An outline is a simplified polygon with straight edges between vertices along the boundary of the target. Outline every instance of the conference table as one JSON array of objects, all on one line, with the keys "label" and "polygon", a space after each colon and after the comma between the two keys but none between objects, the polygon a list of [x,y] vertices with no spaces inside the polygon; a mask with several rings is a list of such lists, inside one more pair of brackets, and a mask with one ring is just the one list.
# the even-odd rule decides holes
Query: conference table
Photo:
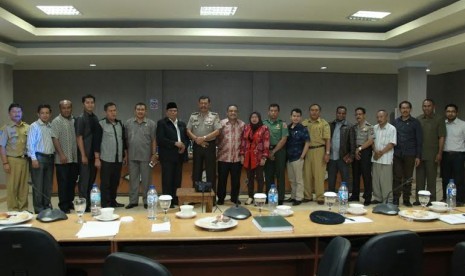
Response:
[{"label": "conference table", "polygon": [[[423,240],[424,250],[424,275],[446,275],[449,268],[450,257],[456,243],[465,240],[465,224],[449,225],[439,220],[427,221],[409,221],[397,216],[380,215],[368,212],[365,216],[373,222],[331,225],[314,224],[309,218],[310,211],[295,211],[293,215],[285,218],[295,227],[293,232],[260,232],[251,219],[239,220],[237,226],[223,231],[210,231],[194,226],[196,220],[217,215],[210,213],[198,214],[195,218],[187,219],[176,218],[174,209],[168,215],[171,222],[171,230],[167,232],[151,232],[152,223],[161,223],[162,215],[155,221],[147,220],[145,212],[126,214],[123,209],[116,209],[119,216],[131,216],[134,220],[130,222],[121,222],[119,233],[112,237],[88,238],[77,238],[76,234],[82,226],[76,222],[76,214],[70,214],[68,220],[49,223],[42,223],[33,219],[32,225],[50,232],[61,245],[68,265],[85,268],[90,275],[100,275],[105,256],[113,252],[128,252],[147,256],[161,262],[175,275],[264,275],[268,274],[281,275],[313,275],[316,271],[318,262],[324,252],[325,247],[333,236],[343,236],[349,239],[352,245],[351,265],[353,269],[359,247],[368,239],[376,234],[399,230],[410,230],[418,233]],[[88,221],[93,219],[88,213],[83,218]],[[465,208],[459,208],[457,212],[465,212]],[[259,214],[252,210],[254,216]]]}]

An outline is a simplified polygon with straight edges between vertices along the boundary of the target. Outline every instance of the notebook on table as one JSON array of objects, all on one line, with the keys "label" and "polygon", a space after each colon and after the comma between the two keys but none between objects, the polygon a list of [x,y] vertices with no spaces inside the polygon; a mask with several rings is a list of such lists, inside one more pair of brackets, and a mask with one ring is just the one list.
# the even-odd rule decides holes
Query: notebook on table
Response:
[{"label": "notebook on table", "polygon": [[260,231],[265,232],[274,232],[289,231],[293,231],[294,228],[292,224],[287,221],[284,217],[278,215],[276,216],[258,216],[253,218],[253,222],[254,224]]}]

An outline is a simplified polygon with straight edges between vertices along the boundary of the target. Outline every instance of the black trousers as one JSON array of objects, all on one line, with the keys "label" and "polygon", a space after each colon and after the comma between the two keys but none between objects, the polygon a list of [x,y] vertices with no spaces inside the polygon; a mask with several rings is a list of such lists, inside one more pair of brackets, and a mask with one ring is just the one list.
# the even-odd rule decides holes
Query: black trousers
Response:
[{"label": "black trousers", "polygon": [[54,163],[54,159],[53,155],[46,157],[40,156],[37,152],[36,156],[39,163],[39,168],[34,168],[30,165],[31,178],[33,187],[32,195],[33,201],[33,207],[36,214],[40,213],[41,211],[50,207],[51,202],[51,197],[53,182]]},{"label": "black trousers", "polygon": [[89,157],[88,162],[88,164],[79,163],[79,179],[78,184],[79,196],[85,198],[86,198],[86,205],[87,205],[86,209],[90,209],[90,194],[91,190],[96,178],[97,171],[95,165],[95,159],[90,159]]},{"label": "black trousers", "polygon": [[443,191],[443,199],[446,199],[446,189],[450,179],[454,179],[455,184],[457,189],[457,193],[456,200],[461,203],[465,203],[465,189],[464,172],[465,152],[443,152],[441,164],[441,171]]},{"label": "black trousers", "polygon": [[411,192],[412,186],[412,182],[410,181],[403,186],[403,188],[397,188],[405,181],[411,178],[413,174],[413,171],[415,166],[415,162],[416,156],[394,156],[393,167],[393,177],[394,175],[393,184],[393,189],[394,199],[399,199],[402,192],[404,202],[406,201],[410,201]]},{"label": "black trousers", "polygon": [[360,192],[360,178],[363,177],[364,186],[364,190],[363,199],[371,201],[373,188],[372,187],[372,164],[371,160],[372,156],[372,151],[371,147],[365,149],[360,152],[361,159],[359,160],[354,159],[352,166],[353,179],[352,196],[353,197],[359,198]]},{"label": "black trousers", "polygon": [[59,207],[62,211],[66,212],[70,210],[70,209],[74,209],[73,202],[75,195],[75,190],[78,172],[78,163],[68,163],[66,164],[56,164],[56,176],[58,188]]},{"label": "black trousers", "polygon": [[116,202],[117,190],[120,181],[122,164],[121,162],[108,162],[101,160],[100,180],[101,180],[100,186],[101,192],[101,203],[102,207],[109,207],[111,204]]},{"label": "black trousers", "polygon": [[254,196],[255,178],[257,182],[257,193],[267,193],[267,191],[263,191],[264,185],[264,175],[263,170],[264,172],[264,166],[258,166],[254,169],[247,169],[247,174],[248,184],[247,182],[248,190],[248,194],[249,198],[253,198]]},{"label": "black trousers", "polygon": [[210,182],[215,189],[216,177],[216,145],[215,141],[208,141],[209,145],[205,148],[194,143],[193,150],[193,171],[192,176],[193,184],[198,181],[202,181],[202,173],[205,168],[206,174],[206,182]]},{"label": "black trousers", "polygon": [[239,162],[226,162],[218,161],[218,180],[217,195],[219,201],[224,201],[226,194],[226,190],[227,182],[229,174],[231,175],[231,201],[236,202],[238,198],[239,194],[240,186],[240,179],[242,168],[242,164]]},{"label": "black trousers", "polygon": [[178,199],[176,195],[177,189],[181,187],[182,180],[182,176],[183,158],[181,155],[176,161],[160,161],[161,166],[162,182],[162,193],[165,195],[171,195],[173,199],[172,201],[172,205],[178,205]]}]

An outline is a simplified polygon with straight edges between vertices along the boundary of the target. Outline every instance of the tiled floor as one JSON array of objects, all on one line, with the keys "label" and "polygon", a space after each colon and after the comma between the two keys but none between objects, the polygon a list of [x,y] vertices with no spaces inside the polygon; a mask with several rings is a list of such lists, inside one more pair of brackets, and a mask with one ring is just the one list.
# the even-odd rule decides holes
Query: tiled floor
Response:
[{"label": "tiled floor", "polygon": [[[292,207],[293,210],[307,210],[311,211],[316,210],[322,210],[328,207],[319,205],[313,201],[314,202],[302,203],[301,205]],[[6,190],[0,188],[0,211],[7,211],[6,202]],[[216,213],[221,213],[234,204],[229,201],[229,195],[225,201],[225,205],[218,206],[218,208],[214,207],[213,210]],[[143,207],[143,205],[140,200],[139,206],[132,209],[127,210],[123,208],[118,208],[126,213],[137,212],[143,212],[147,211]],[[442,197],[442,190],[440,182],[440,179],[438,179],[437,186],[437,196],[439,201]],[[119,203],[128,204],[128,196],[122,196],[117,199]],[[52,204],[54,208],[58,208],[58,200],[57,196],[52,196]],[[194,208],[195,212],[202,212],[200,204],[196,204]],[[29,198],[29,203],[30,209],[32,212],[32,198],[30,193]],[[240,198],[243,204],[246,201],[247,197],[246,195],[242,195]],[[257,208],[252,205],[245,206],[244,204],[241,205],[250,209]],[[169,213],[170,212],[175,212],[179,211],[179,208],[170,209]],[[412,189],[412,193],[414,195],[415,187],[414,185]],[[412,196],[411,202],[415,202],[414,197],[412,194]],[[374,204],[367,207],[369,209],[373,208]],[[291,205],[291,203],[284,203],[288,205]],[[287,194],[286,198],[290,196]],[[118,211],[116,209],[116,214]]]}]

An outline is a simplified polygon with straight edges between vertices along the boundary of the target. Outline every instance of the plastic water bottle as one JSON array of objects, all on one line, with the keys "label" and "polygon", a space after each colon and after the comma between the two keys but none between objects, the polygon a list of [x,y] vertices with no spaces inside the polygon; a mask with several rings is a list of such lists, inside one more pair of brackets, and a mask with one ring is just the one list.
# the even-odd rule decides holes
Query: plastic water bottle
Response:
[{"label": "plastic water bottle", "polygon": [[279,198],[277,189],[275,184],[271,184],[270,191],[269,189],[268,196],[268,204],[269,210],[271,215],[276,215],[276,208],[278,204],[278,198]]},{"label": "plastic water bottle", "polygon": [[157,193],[154,185],[150,185],[147,194],[147,208],[148,214],[147,216],[149,220],[156,220],[157,210],[158,199],[158,195]]},{"label": "plastic water bottle", "polygon": [[99,189],[97,184],[94,183],[91,190],[90,197],[91,202],[90,205],[91,213],[93,217],[100,215],[101,203],[101,193]]},{"label": "plastic water bottle", "polygon": [[341,185],[338,191],[339,203],[339,213],[343,215],[347,212],[348,204],[348,189],[346,185],[346,182],[341,182]]},{"label": "plastic water bottle", "polygon": [[449,211],[453,210],[456,206],[456,195],[457,191],[456,186],[454,182],[454,179],[450,179],[446,190],[446,202],[448,205],[448,207]]}]

